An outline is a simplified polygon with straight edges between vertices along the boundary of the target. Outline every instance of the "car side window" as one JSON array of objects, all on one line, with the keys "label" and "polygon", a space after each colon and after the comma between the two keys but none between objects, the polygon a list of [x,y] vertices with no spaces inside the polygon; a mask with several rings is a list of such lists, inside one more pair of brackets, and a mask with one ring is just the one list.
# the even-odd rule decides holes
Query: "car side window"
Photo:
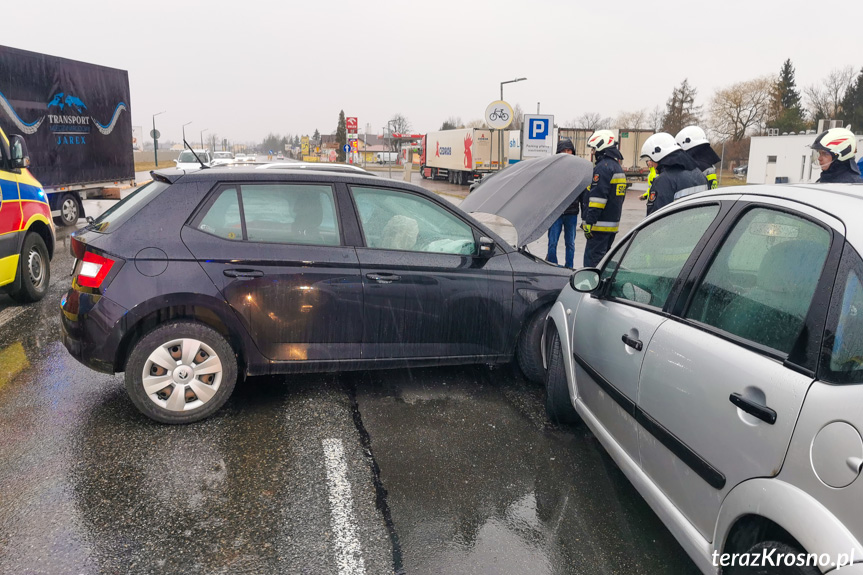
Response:
[{"label": "car side window", "polygon": [[804,325],[830,247],[831,233],[812,221],[774,209],[754,208],[745,213],[735,225],[714,258],[695,294],[685,317],[786,354],[790,352]]},{"label": "car side window", "polygon": [[234,186],[220,191],[218,196],[210,206],[198,225],[198,229],[207,233],[231,240],[239,240],[243,238],[238,195],[238,191]]},{"label": "car side window", "polygon": [[474,255],[477,250],[472,227],[429,199],[405,192],[362,187],[353,187],[352,191],[357,207],[367,246],[371,248],[468,255]]},{"label": "car side window", "polygon": [[341,241],[336,219],[335,205],[332,188],[328,185],[304,184],[245,184],[240,187],[247,237],[247,241],[300,244],[327,245],[339,245]]},{"label": "car side window", "polygon": [[719,205],[714,204],[677,211],[652,222],[637,232],[623,256],[612,278],[608,296],[662,309],[681,270],[700,240],[719,212]]},{"label": "car side window", "polygon": [[819,378],[832,383],[863,383],[863,262],[860,257],[850,246],[846,246],[846,250],[834,290],[829,313],[821,367]]}]

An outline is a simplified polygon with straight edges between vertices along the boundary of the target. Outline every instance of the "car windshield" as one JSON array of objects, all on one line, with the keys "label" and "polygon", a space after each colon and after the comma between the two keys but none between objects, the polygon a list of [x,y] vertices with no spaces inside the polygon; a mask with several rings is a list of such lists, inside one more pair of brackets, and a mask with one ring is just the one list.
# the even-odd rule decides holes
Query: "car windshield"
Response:
[{"label": "car windshield", "polygon": [[[199,163],[195,156],[191,151],[184,151],[179,155],[178,162],[181,163]],[[204,152],[194,152],[199,156],[200,160],[206,163],[208,160],[208,155]]]},{"label": "car windshield", "polygon": [[227,152],[214,152],[214,157],[218,159],[233,159],[233,157],[231,153]]}]

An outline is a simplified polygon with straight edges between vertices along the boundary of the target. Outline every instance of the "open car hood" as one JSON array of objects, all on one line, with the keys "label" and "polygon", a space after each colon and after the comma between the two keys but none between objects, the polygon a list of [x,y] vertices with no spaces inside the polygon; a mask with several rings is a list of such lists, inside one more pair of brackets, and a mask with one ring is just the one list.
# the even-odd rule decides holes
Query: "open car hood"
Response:
[{"label": "open car hood", "polygon": [[590,183],[593,172],[593,164],[585,159],[566,154],[558,154],[548,157],[522,161],[495,174],[481,184],[459,205],[465,212],[476,212],[492,214],[506,219],[514,226],[518,237],[518,248],[526,245],[541,237],[552,224]]}]

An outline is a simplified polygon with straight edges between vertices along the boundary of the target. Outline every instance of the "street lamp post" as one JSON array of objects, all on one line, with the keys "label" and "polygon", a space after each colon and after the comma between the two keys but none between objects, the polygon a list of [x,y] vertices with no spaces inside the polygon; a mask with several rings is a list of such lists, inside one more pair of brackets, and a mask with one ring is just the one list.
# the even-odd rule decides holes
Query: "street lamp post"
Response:
[{"label": "street lamp post", "polygon": [[201,149],[204,149],[203,138],[203,133],[209,130],[207,129],[203,129],[200,133]]},{"label": "street lamp post", "polygon": [[[523,77],[521,78],[517,78],[513,80],[500,82],[500,100],[504,102],[503,88],[504,84],[513,83],[523,81],[528,79]],[[499,169],[502,169],[503,151],[503,130],[500,130],[499,143]],[[515,118],[512,119],[515,120]]]},{"label": "street lamp post", "polygon": [[192,123],[191,121],[182,125],[182,133],[184,144],[186,140],[185,137],[185,133],[184,129],[186,125],[190,125]]},{"label": "street lamp post", "polygon": [[155,117],[166,112],[162,111],[153,115],[152,120],[153,124],[153,131],[152,133],[154,141],[154,156],[155,166],[158,167],[158,139],[156,136]]}]

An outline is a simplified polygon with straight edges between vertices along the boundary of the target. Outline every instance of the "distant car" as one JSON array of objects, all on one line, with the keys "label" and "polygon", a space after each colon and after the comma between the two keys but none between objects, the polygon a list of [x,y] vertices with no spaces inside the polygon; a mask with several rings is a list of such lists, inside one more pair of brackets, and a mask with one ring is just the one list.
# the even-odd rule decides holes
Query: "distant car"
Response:
[{"label": "distant car", "polygon": [[285,158],[283,154],[281,153],[279,153],[276,158],[278,160],[284,160]]},{"label": "distant car", "polygon": [[748,172],[748,165],[742,165],[733,169],[733,173],[738,176],[746,176]]},{"label": "distant car", "polygon": [[228,164],[236,162],[234,155],[230,152],[224,151],[218,151],[213,153],[213,159],[211,164],[212,166]]},{"label": "distant car", "polygon": [[[570,276],[570,270],[549,264],[522,248],[547,229],[549,202],[563,209],[572,191],[569,185],[556,189],[524,190],[526,207],[508,215],[519,233],[518,245],[511,245],[453,203],[417,186],[361,174],[283,169],[258,170],[246,167],[232,170],[210,169],[187,173],[174,170],[154,172],[154,181],[129,195],[70,238],[70,248],[76,259],[70,287],[61,304],[64,345],[78,361],[106,373],[125,371],[126,390],[139,411],[162,423],[188,423],[208,417],[223,405],[244,375],[465,364],[503,364],[515,359],[533,381],[543,381],[540,338],[547,311]],[[588,181],[593,167],[584,161],[578,180]],[[541,191],[544,202],[532,200]]]},{"label": "distant car", "polygon": [[316,163],[292,161],[291,162],[262,164],[256,167],[256,169],[268,170],[271,169],[294,170],[306,170],[347,173],[353,173],[365,175],[376,176],[376,175],[357,166],[346,164]]},{"label": "distant car", "polygon": [[863,264],[863,230],[858,221],[863,209],[863,184],[816,185],[731,187],[698,194],[676,201],[645,220],[618,242],[598,267],[576,270],[547,317],[543,340],[546,375],[546,411],[555,422],[584,422],[702,571],[716,575],[729,557],[830,557],[832,564],[856,556],[857,563],[830,572],[829,562],[784,564],[781,569],[722,569],[722,574],[755,573],[810,575],[821,573],[863,573],[863,516],[860,512],[863,495]]},{"label": "distant car", "polygon": [[177,169],[188,171],[197,170],[201,168],[201,161],[206,168],[212,165],[212,157],[209,150],[203,149],[194,149],[194,153],[188,149],[181,152],[177,160],[175,160]]}]

